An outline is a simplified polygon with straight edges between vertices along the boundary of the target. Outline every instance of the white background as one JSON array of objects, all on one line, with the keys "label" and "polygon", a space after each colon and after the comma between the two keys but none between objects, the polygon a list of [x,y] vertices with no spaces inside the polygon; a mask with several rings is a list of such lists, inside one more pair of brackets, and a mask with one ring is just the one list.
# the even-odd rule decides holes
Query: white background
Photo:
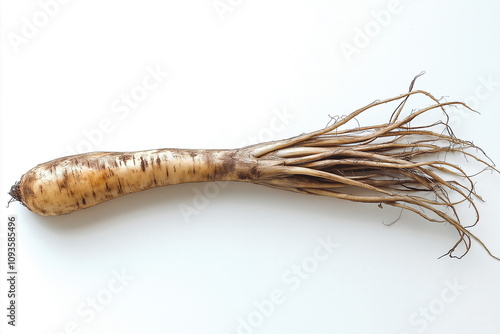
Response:
[{"label": "white background", "polygon": [[[9,187],[33,166],[83,148],[99,151],[128,151],[166,147],[191,148],[231,148],[264,140],[284,138],[323,127],[332,115],[344,115],[373,101],[404,93],[414,75],[426,70],[415,86],[439,97],[472,103],[482,115],[459,109],[450,112],[456,135],[480,145],[494,161],[500,161],[500,68],[499,1],[369,1],[362,4],[352,1],[147,1],[3,1],[1,5],[2,52],[1,59],[1,202],[7,203]],[[500,263],[490,258],[476,241],[464,259],[438,258],[456,242],[456,232],[449,226],[429,223],[414,214],[404,213],[397,223],[389,227],[383,224],[397,219],[399,210],[284,192],[248,184],[231,184],[226,187],[186,184],[130,195],[83,211],[60,217],[39,217],[16,203],[2,210],[1,333],[395,333],[500,333]],[[477,189],[487,202],[478,204],[482,220],[473,230],[497,256],[500,252],[500,227],[498,223],[499,174],[484,173],[477,177]],[[18,215],[18,327],[6,326],[5,223],[9,214]],[[169,73],[135,108],[116,110],[123,96],[139,89],[150,69]],[[339,245],[331,254],[317,247],[329,239]],[[290,270],[304,264],[310,273],[299,277]],[[373,113],[368,122],[384,122],[386,118]],[[123,283],[115,279],[117,272],[126,278]],[[342,49],[349,48],[357,51],[347,55]],[[321,262],[313,257],[321,250]]]}]

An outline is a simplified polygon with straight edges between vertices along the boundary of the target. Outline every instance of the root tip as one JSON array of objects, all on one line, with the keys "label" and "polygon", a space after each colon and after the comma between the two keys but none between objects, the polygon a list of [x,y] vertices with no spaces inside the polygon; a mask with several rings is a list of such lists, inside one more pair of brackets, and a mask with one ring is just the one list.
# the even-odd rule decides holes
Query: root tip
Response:
[{"label": "root tip", "polygon": [[22,195],[20,189],[20,182],[16,182],[11,188],[9,194],[12,198],[10,202],[9,200],[9,204],[12,201],[17,201],[22,202]]}]

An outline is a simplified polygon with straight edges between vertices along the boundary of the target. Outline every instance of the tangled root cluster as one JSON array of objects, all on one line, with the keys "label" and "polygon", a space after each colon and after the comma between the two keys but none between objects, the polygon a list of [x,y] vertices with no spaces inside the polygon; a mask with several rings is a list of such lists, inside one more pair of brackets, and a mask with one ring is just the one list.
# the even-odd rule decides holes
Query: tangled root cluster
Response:
[{"label": "tangled root cluster", "polygon": [[[252,152],[254,157],[262,161],[273,161],[272,167],[264,169],[257,183],[270,187],[302,193],[326,196],[358,202],[385,204],[411,211],[432,222],[451,224],[459,234],[459,240],[445,255],[455,258],[461,258],[470,250],[472,238],[480,243],[493,258],[497,259],[469,229],[479,221],[479,214],[473,199],[483,200],[475,191],[471,178],[475,175],[469,175],[458,165],[445,161],[446,155],[458,153],[468,160],[475,160],[487,170],[498,171],[483,151],[471,142],[457,138],[448,124],[449,118],[445,110],[451,106],[460,106],[473,110],[461,102],[442,102],[426,91],[412,89],[418,76],[412,81],[408,93],[392,98],[374,102],[356,111],[321,130],[258,147]],[[388,122],[383,124],[340,130],[341,126],[371,109],[391,102],[398,103]],[[440,110],[445,118],[429,125],[413,126],[409,123],[430,110]],[[431,105],[411,112],[404,117],[403,110],[409,99],[416,95],[430,98]],[[462,224],[456,208],[459,203],[468,203],[475,212],[476,220],[467,225]],[[466,249],[459,255],[453,254],[462,242]]]}]

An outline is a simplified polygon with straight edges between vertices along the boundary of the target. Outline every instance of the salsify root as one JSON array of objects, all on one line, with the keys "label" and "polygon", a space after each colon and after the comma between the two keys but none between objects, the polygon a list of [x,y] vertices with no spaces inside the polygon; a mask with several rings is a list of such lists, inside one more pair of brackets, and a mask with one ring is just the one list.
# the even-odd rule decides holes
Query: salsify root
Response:
[{"label": "salsify root", "polygon": [[[476,161],[486,170],[498,171],[482,150],[471,142],[457,138],[449,127],[446,109],[451,106],[467,107],[463,102],[442,102],[427,92],[413,89],[415,77],[407,93],[388,99],[374,102],[320,130],[290,138],[231,150],[206,150],[164,149],[135,152],[97,152],[64,157],[36,166],[25,174],[11,189],[10,193],[14,200],[20,201],[30,210],[41,215],[59,215],[86,208],[123,195],[156,187],[191,182],[220,181],[243,181],[298,193],[327,196],[357,202],[384,204],[411,211],[432,222],[452,224],[460,238],[445,255],[459,259],[468,252],[473,238],[493,257],[498,260],[469,229],[479,221],[479,215],[474,199],[483,200],[476,192],[471,177],[461,167],[444,159],[443,155],[459,154],[471,162]],[[392,103],[399,103],[387,123],[346,129],[340,127],[375,107]],[[403,116],[403,110],[409,98],[419,95],[428,98],[432,104]],[[433,110],[441,112],[445,119],[431,124],[416,126],[410,124],[420,116]],[[468,203],[475,213],[475,221],[468,225],[463,225],[456,210],[459,203]],[[459,256],[454,253],[461,243],[466,246]]]}]

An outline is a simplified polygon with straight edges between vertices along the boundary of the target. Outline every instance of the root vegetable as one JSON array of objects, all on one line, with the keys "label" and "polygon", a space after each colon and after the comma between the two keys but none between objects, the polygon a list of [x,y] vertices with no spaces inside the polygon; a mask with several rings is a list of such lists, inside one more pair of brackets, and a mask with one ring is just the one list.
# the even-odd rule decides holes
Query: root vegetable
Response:
[{"label": "root vegetable", "polygon": [[[384,204],[408,210],[421,216],[428,221],[451,224],[459,233],[459,240],[445,255],[460,258],[469,251],[472,238],[481,244],[491,256],[497,259],[469,229],[480,219],[473,197],[482,200],[475,192],[471,177],[460,167],[439,157],[445,154],[457,153],[481,164],[484,168],[498,172],[480,149],[471,142],[456,138],[447,123],[446,108],[450,106],[467,106],[460,102],[442,102],[425,91],[413,91],[414,78],[408,92],[399,96],[369,104],[321,130],[286,139],[230,150],[197,150],[163,149],[138,152],[103,152],[83,154],[60,158],[38,165],[23,175],[20,181],[13,186],[10,193],[13,198],[21,202],[30,210],[41,215],[59,215],[90,207],[120,196],[156,187],[189,182],[224,181],[243,181],[300,193],[327,196],[358,202]],[[400,102],[387,123],[344,130],[339,128],[360,114],[391,102]],[[409,98],[416,95],[428,97],[433,104],[403,116],[403,109]],[[435,110],[442,112],[446,120],[422,126],[413,126],[409,123],[423,114]],[[469,204],[476,214],[476,220],[467,226],[461,223],[457,210],[459,203]],[[461,255],[454,255],[455,250],[462,242],[465,248]],[[479,153],[486,158],[478,157]]]}]

